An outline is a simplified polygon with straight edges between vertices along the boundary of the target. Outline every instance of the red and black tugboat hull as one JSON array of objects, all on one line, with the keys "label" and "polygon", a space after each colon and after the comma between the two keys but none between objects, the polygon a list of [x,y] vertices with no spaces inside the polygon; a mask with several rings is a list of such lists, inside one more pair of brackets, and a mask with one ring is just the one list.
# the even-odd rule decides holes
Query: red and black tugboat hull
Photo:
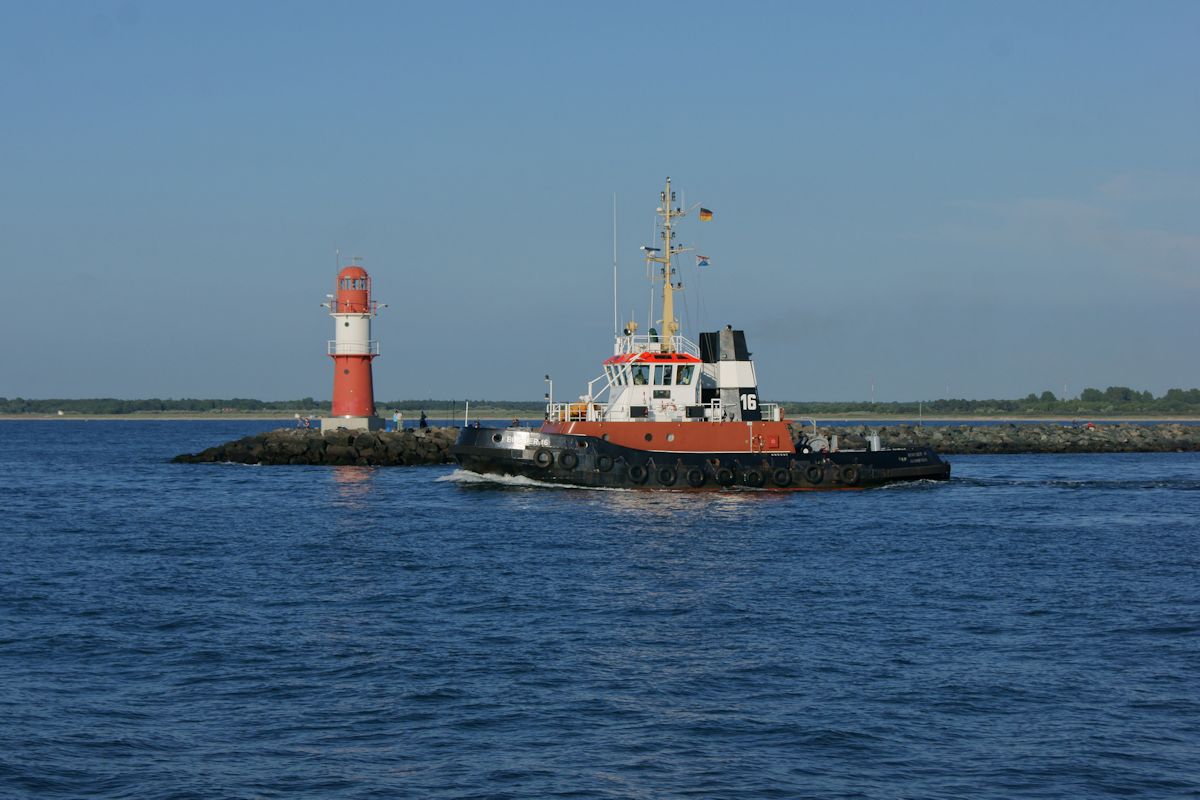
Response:
[{"label": "red and black tugboat hull", "polygon": [[631,488],[689,490],[751,490],[800,491],[863,489],[901,481],[950,479],[950,466],[928,447],[807,454],[779,452],[671,452],[634,449],[593,437],[545,433],[528,429],[464,428],[451,451],[461,468],[484,475],[522,476],[549,483],[599,488]]}]

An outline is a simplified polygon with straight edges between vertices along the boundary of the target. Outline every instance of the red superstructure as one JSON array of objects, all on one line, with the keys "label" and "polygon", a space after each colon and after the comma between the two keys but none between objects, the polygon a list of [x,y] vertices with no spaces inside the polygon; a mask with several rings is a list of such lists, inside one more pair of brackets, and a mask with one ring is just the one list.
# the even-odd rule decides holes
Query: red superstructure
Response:
[{"label": "red superstructure", "polygon": [[744,333],[728,327],[722,331],[701,334],[700,346],[679,335],[667,340],[655,334],[637,336],[632,325],[616,340],[615,353],[604,361],[604,374],[592,382],[577,402],[549,403],[542,433],[597,438],[632,450],[676,454],[786,454],[796,452],[788,426],[778,405],[759,403],[754,366],[745,345]]}]

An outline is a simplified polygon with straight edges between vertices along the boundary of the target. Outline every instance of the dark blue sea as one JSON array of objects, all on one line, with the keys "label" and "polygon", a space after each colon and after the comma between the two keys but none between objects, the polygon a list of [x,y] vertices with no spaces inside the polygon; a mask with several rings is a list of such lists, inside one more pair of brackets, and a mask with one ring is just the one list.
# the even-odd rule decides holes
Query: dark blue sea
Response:
[{"label": "dark blue sea", "polygon": [[0,421],[0,796],[18,798],[1174,798],[1200,797],[1200,454],[952,457],[953,481],[847,493],[699,495],[538,488],[471,481],[449,466],[381,469],[170,464],[169,458],[274,426],[268,422]]}]

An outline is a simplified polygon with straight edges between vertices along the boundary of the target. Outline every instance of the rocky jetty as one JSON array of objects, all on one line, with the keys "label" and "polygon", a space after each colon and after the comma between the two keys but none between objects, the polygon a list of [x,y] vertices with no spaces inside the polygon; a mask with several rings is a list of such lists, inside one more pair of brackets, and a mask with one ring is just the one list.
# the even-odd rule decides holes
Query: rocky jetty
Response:
[{"label": "rocky jetty", "polygon": [[819,433],[827,438],[837,434],[840,449],[864,449],[867,435],[877,431],[884,447],[913,446],[929,447],[941,454],[1095,453],[1200,451],[1200,426],[1169,423],[1157,424],[1122,423],[1100,424],[1043,423],[1039,424],[1008,423],[985,425],[864,425],[841,427],[819,427]]},{"label": "rocky jetty", "polygon": [[[867,435],[877,432],[884,447],[915,446],[930,447],[941,454],[1090,453],[1200,451],[1200,426],[1175,424],[1138,424],[1128,423],[1093,425],[1015,423],[986,425],[865,425],[817,428],[820,435],[829,438],[836,434],[840,449],[865,449]],[[458,427],[411,429],[400,432],[356,432],[341,430],[325,434],[313,429],[280,429],[232,441],[194,454],[178,455],[173,461],[184,463],[228,462],[254,464],[394,466],[451,463],[449,449],[457,437]],[[811,427],[804,427],[804,432],[811,436]]]},{"label": "rocky jetty", "polygon": [[175,457],[174,462],[188,463],[230,462],[248,464],[281,465],[335,465],[388,466],[438,464],[450,462],[449,449],[457,437],[458,427],[410,429],[399,432],[359,432],[342,430],[325,433],[309,429],[280,429],[246,437],[193,454],[183,454]]}]

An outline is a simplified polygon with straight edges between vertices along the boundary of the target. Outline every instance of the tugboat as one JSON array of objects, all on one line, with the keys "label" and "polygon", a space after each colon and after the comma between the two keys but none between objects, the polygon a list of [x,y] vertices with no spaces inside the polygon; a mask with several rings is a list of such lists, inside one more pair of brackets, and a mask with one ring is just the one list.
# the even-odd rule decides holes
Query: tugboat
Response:
[{"label": "tugboat", "polygon": [[688,248],[675,244],[673,226],[693,209],[674,208],[675,196],[668,176],[660,207],[662,247],[643,247],[653,280],[662,282],[661,329],[639,335],[637,323],[631,321],[615,339],[614,353],[603,362],[603,374],[591,381],[577,402],[556,403],[548,393],[545,419],[540,429],[465,427],[451,451],[461,468],[485,475],[522,476],[549,483],[586,487],[688,490],[763,490],[776,491],[862,489],[899,481],[949,479],[951,467],[928,448],[881,448],[877,437],[870,437],[867,450],[841,450],[832,442],[785,419],[780,405],[760,402],[755,370],[743,331],[727,325],[723,330],[700,333],[698,344],[682,336],[674,312],[674,292],[683,287],[676,279],[675,259]]}]

